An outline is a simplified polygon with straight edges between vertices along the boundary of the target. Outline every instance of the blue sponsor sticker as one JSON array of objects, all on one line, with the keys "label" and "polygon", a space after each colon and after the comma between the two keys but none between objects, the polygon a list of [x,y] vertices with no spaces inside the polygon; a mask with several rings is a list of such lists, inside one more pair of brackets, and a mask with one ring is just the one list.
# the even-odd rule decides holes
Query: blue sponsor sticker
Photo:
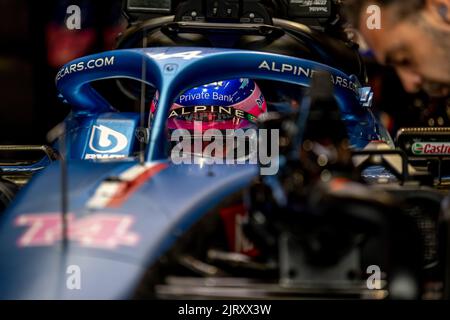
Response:
[{"label": "blue sponsor sticker", "polygon": [[104,119],[97,119],[91,128],[89,136],[87,151],[84,158],[87,159],[97,159],[120,158],[128,157],[131,153],[132,143],[134,135],[134,121],[130,120]]}]

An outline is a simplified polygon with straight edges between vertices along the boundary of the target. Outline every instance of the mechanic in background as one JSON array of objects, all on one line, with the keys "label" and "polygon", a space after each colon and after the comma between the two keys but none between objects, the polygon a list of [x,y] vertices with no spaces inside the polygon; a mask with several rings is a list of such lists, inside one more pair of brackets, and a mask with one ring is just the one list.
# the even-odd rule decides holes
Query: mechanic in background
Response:
[{"label": "mechanic in background", "polygon": [[[347,16],[352,25],[357,28],[373,52],[378,62],[382,64],[392,66],[397,72],[406,91],[413,93],[423,90],[431,96],[436,97],[448,97],[450,93],[450,0],[345,0]],[[380,23],[378,28],[369,22],[379,10]]]}]

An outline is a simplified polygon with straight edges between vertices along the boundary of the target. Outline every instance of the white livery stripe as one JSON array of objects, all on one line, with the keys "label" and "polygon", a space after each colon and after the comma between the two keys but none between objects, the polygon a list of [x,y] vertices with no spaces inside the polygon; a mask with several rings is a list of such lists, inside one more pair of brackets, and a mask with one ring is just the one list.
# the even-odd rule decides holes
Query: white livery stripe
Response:
[{"label": "white livery stripe", "polygon": [[159,163],[151,163],[142,165],[138,164],[133,166],[129,168],[119,175],[119,181],[103,181],[95,191],[93,196],[88,200],[87,205],[88,209],[100,209],[104,208],[125,188],[127,184],[132,182],[148,170],[152,168]]},{"label": "white livery stripe", "polygon": [[119,175],[120,180],[130,182],[134,180],[140,175],[146,171],[150,168],[154,167],[157,164],[153,163],[152,164],[136,165],[126,170],[126,171]]}]

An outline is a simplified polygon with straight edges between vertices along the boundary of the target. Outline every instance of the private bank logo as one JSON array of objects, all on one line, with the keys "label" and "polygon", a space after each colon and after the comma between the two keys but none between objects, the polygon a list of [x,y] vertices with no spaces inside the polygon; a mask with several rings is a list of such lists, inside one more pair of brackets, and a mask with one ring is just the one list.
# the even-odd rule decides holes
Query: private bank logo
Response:
[{"label": "private bank logo", "polygon": [[126,136],[120,132],[117,131],[103,125],[97,125],[93,126],[89,142],[89,146],[91,150],[99,154],[112,154],[120,152],[126,148],[128,144],[128,140]]},{"label": "private bank logo", "polygon": [[413,154],[418,155],[450,155],[450,143],[436,143],[426,142],[423,142],[419,143],[414,143],[412,146],[412,150]]}]

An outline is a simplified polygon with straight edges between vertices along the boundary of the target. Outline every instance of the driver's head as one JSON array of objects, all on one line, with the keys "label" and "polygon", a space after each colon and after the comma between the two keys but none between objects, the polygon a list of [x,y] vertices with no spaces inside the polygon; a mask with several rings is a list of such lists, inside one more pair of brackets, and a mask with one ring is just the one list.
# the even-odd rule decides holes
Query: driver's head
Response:
[{"label": "driver's head", "polygon": [[[450,0],[346,0],[348,14],[352,23],[361,33],[380,63],[393,66],[396,70],[407,92],[416,92],[423,89],[432,95],[445,96],[449,94],[450,82]],[[379,14],[379,29],[376,23]]]},{"label": "driver's head", "polygon": [[[168,130],[185,129],[190,131],[198,128],[200,123],[202,132],[211,129],[225,130],[230,129],[246,129],[255,127],[256,120],[262,113],[266,112],[266,102],[261,91],[255,82],[246,78],[241,78],[216,82],[193,88],[181,94],[172,106],[169,112],[168,119]],[[155,98],[152,103],[151,108],[152,115],[156,110],[159,95],[157,92]]]},{"label": "driver's head", "polygon": [[[204,132],[211,129],[219,130],[224,141],[223,142],[224,149],[219,151],[217,149],[214,156],[221,157],[233,153],[236,145],[231,148],[226,148],[226,139],[233,139],[235,131],[241,129],[245,132],[249,129],[256,129],[256,122],[258,117],[267,111],[266,101],[258,85],[252,80],[245,78],[240,79],[224,80],[193,88],[181,94],[173,104],[169,111],[167,125],[170,135],[176,130],[181,130],[188,131],[190,136],[190,141],[201,140],[204,149],[210,142],[203,140]],[[159,94],[157,92],[151,106],[151,117],[157,109]]]}]

